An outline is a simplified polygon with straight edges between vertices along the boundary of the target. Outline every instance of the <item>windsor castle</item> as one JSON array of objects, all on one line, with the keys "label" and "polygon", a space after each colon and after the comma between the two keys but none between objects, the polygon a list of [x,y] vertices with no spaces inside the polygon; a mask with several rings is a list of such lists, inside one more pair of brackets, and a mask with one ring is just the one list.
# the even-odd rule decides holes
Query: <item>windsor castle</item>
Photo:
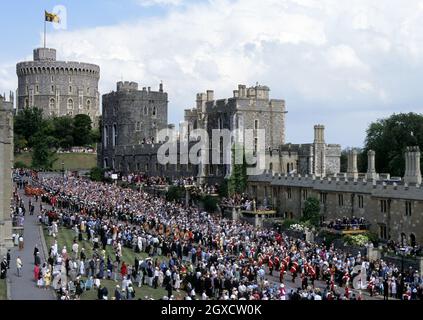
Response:
[{"label": "windsor castle", "polygon": [[[368,156],[368,172],[360,173],[357,169],[357,151],[351,150],[348,156],[348,172],[341,172],[341,145],[327,143],[325,139],[325,126],[320,124],[314,126],[314,141],[299,144],[287,143],[285,137],[285,127],[287,104],[283,99],[270,99],[270,87],[257,84],[251,87],[240,85],[234,90],[232,96],[224,99],[216,99],[214,91],[210,90],[196,95],[194,106],[184,112],[184,127],[175,142],[180,146],[184,137],[191,146],[198,140],[190,134],[197,129],[203,129],[212,137],[213,130],[247,131],[251,129],[254,133],[253,142],[249,147],[256,152],[258,138],[254,135],[260,130],[264,132],[264,173],[248,176],[248,194],[256,199],[258,205],[266,203],[276,209],[278,216],[287,219],[301,218],[306,200],[312,196],[320,200],[322,219],[329,220],[345,217],[363,217],[371,224],[370,230],[378,234],[381,239],[399,241],[413,245],[423,242],[423,191],[421,186],[420,149],[410,146],[404,156],[406,160],[405,176],[394,181],[388,173],[377,173],[375,169],[375,159],[378,155],[370,150]],[[140,88],[136,82],[117,82],[116,90],[102,96],[101,128],[102,141],[98,146],[98,165],[122,174],[143,173],[152,176],[165,176],[171,178],[193,176],[200,182],[211,184],[222,183],[224,179],[230,177],[234,168],[232,161],[228,163],[209,161],[203,157],[199,164],[187,163],[159,163],[157,154],[165,141],[158,138],[158,133],[164,129],[171,130],[176,126],[168,123],[168,95],[161,82],[156,90],[149,87]],[[98,89],[101,68],[93,64],[56,61],[56,50],[43,48],[34,50],[34,61],[18,63],[17,70],[19,84],[16,100],[18,110],[33,106],[41,108],[45,116],[87,114],[97,124],[100,99]],[[9,159],[1,159],[0,168],[8,169]],[[230,153],[232,148],[220,146],[219,154]],[[1,104],[2,110],[11,109],[3,97]],[[176,157],[181,159],[187,156],[179,147]],[[211,157],[213,145],[209,145],[204,157]],[[1,123],[5,122],[7,112],[3,110]],[[3,143],[0,147],[7,148],[8,137]],[[230,146],[238,142],[232,139]],[[1,128],[0,132],[10,132]],[[9,158],[10,152],[9,148],[6,154]]]}]

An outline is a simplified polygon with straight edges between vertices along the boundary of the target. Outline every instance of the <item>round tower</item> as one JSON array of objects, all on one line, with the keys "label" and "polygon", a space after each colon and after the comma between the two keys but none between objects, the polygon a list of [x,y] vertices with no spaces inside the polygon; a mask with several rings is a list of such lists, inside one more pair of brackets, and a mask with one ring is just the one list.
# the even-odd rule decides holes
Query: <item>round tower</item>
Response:
[{"label": "round tower", "polygon": [[27,107],[36,107],[43,110],[44,117],[84,114],[89,115],[92,121],[94,126],[97,125],[97,118],[99,114],[99,99],[98,84],[100,76],[100,67],[96,65],[87,63],[58,61],[56,59],[56,50],[49,48],[36,48],[33,53],[33,61],[21,62],[17,64],[16,70],[18,78],[17,103],[17,111],[21,110]]}]

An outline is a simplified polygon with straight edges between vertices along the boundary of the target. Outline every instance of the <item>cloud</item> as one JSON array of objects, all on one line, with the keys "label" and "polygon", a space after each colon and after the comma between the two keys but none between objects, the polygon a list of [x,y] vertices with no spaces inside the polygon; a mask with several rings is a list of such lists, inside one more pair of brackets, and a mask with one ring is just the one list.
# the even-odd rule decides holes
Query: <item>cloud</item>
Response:
[{"label": "cloud", "polygon": [[180,5],[183,1],[184,0],[137,0],[137,3],[144,7],[159,6],[176,6]]},{"label": "cloud", "polygon": [[[296,143],[308,142],[309,135],[298,127],[312,129],[314,124],[323,121],[327,127],[340,128],[327,137],[332,141],[350,145],[362,145],[367,122],[406,105],[410,111],[421,112],[422,90],[416,83],[420,83],[423,66],[423,11],[421,1],[410,0],[405,3],[398,0],[375,1],[357,0],[351,2],[328,0],[317,1],[307,0],[211,0],[207,2],[193,2],[180,9],[181,0],[146,0],[137,2],[146,5],[171,5],[164,15],[141,19],[137,22],[96,28],[57,32],[49,37],[51,45],[57,48],[59,58],[97,63],[101,66],[100,90],[104,94],[114,89],[116,82],[122,79],[140,82],[140,86],[151,86],[154,90],[163,79],[169,98],[169,121],[177,123],[183,119],[183,109],[195,106],[195,93],[214,88],[216,98],[228,98],[239,83],[254,85],[257,81],[271,87],[271,97],[285,99],[290,113],[288,119],[296,125],[288,124],[287,139]],[[345,120],[345,114],[356,111],[362,116],[367,109],[371,117],[359,123]],[[360,119],[357,115],[350,119]]]}]

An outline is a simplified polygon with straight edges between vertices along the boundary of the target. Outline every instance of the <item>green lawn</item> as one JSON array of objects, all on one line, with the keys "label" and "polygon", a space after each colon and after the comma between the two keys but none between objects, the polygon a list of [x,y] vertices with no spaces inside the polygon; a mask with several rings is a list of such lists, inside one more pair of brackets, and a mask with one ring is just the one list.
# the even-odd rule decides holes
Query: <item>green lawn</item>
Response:
[{"label": "green lawn", "polygon": [[[136,295],[136,299],[140,298],[144,299],[145,295],[151,297],[154,299],[160,299],[167,294],[167,291],[162,288],[154,289],[147,286],[140,287],[142,288],[135,287]],[[57,237],[59,252],[65,245],[69,253],[75,236],[75,232],[72,230],[61,228]],[[143,253],[137,254],[132,250],[128,248],[122,248],[122,259],[125,263],[133,265],[135,261],[135,256],[139,259],[147,257],[147,254]],[[121,285],[121,281],[115,282],[112,280],[101,280],[101,285],[108,287],[109,298],[114,296],[114,291],[117,284]],[[80,249],[84,247],[88,258],[90,258],[93,252],[91,242],[85,241],[79,242]],[[97,300],[97,291],[95,290],[85,291],[80,300]],[[53,243],[53,237],[50,237],[46,228],[44,228],[44,236],[46,241],[47,249],[49,249]],[[106,258],[109,254],[112,260],[114,262],[115,255],[112,246],[108,245],[106,248]],[[177,298],[181,298],[186,295],[182,291],[178,293],[173,291],[174,296]],[[163,261],[164,257],[159,257],[159,262]]]},{"label": "green lawn", "polygon": [[6,279],[0,279],[0,300],[7,300],[7,292]]},{"label": "green lawn", "polygon": [[[64,168],[67,170],[87,170],[91,169],[97,165],[97,154],[77,153],[70,153],[68,154],[56,154],[58,159],[53,166],[53,170],[62,170],[62,161],[64,164]],[[23,162],[27,167],[31,167],[31,153],[24,153],[20,154],[15,154],[15,162]]]}]

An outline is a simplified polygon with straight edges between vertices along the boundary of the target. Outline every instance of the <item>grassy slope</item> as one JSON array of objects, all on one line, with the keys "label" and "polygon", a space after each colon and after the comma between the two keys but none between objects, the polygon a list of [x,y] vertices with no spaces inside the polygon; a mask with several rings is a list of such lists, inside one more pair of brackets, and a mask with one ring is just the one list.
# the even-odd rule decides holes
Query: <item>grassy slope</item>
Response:
[{"label": "grassy slope", "polygon": [[[136,295],[136,299],[140,298],[144,299],[145,295],[154,299],[160,299],[168,293],[162,288],[154,289],[147,286],[140,287],[142,288],[135,287]],[[70,252],[75,234],[72,230],[61,228],[57,237],[59,250],[65,245],[69,253]],[[128,248],[122,248],[122,259],[125,263],[133,265],[136,257],[137,255],[139,259],[148,257],[145,253],[136,254],[134,251]],[[108,287],[109,299],[114,295],[114,291],[117,284],[121,285],[121,281],[117,282],[117,283],[112,280],[101,280],[101,285]],[[95,290],[85,291],[80,300],[97,300],[97,291]],[[90,258],[93,252],[91,243],[87,241],[79,242],[80,248],[84,247],[88,258]],[[53,243],[53,238],[49,236],[47,230],[44,228],[44,234],[47,246],[49,249]],[[113,261],[115,256],[112,246],[106,246],[106,258],[109,254]],[[183,296],[183,292],[173,292],[174,296],[178,298]],[[159,257],[159,261],[162,261],[163,257]]]},{"label": "grassy slope", "polygon": [[[53,169],[56,170],[62,170],[62,160],[66,170],[76,170],[78,169],[83,170],[87,169],[87,170],[91,169],[96,166],[96,161],[97,154],[77,153],[73,153],[69,154],[58,154],[56,155],[58,159],[54,164]],[[15,162],[19,161],[24,163],[28,166],[32,165],[31,164],[31,153],[24,153],[20,154],[15,154]]]},{"label": "grassy slope", "polygon": [[0,300],[7,300],[7,294],[6,279],[0,279]]}]

